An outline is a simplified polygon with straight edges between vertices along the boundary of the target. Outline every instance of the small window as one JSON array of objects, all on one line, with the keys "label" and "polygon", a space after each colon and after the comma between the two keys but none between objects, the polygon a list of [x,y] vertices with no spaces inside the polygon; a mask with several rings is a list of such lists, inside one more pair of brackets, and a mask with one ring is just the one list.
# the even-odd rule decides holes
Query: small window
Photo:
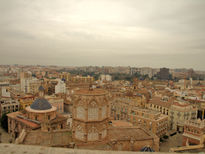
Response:
[{"label": "small window", "polygon": [[38,116],[36,114],[35,119],[36,120],[38,120]]},{"label": "small window", "polygon": [[48,115],[48,120],[50,120],[50,115]]}]

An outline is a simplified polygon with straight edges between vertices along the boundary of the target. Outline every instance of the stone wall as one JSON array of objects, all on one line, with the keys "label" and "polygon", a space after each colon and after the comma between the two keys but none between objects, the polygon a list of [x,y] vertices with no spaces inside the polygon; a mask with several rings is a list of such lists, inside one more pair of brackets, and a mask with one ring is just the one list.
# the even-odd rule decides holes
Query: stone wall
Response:
[{"label": "stone wall", "polygon": [[192,138],[190,138],[183,136],[183,140],[182,145],[185,146],[186,146],[187,140],[188,140],[189,145],[199,145],[200,143],[200,141]]},{"label": "stone wall", "polygon": [[36,120],[42,122],[48,120],[55,119],[56,117],[56,111],[50,111],[52,112],[43,113],[31,112],[27,112],[27,116],[29,119]]},{"label": "stone wall", "polygon": [[33,145],[53,146],[69,146],[72,141],[72,136],[71,131],[67,130],[60,130],[56,131],[50,132],[34,131],[31,131],[27,132],[27,134],[22,144]]},{"label": "stone wall", "polygon": [[[94,154],[158,154],[159,152],[137,152],[119,151],[107,151],[89,150],[83,150],[75,149],[63,148],[47,147],[37,146],[25,145],[7,144],[0,144],[0,153],[7,154],[15,153],[16,154],[20,154],[24,153],[31,154],[37,153],[40,154],[87,154],[85,153]],[[165,153],[161,152],[159,153],[162,154],[167,154]],[[168,153],[171,154],[177,154],[175,153]]]}]

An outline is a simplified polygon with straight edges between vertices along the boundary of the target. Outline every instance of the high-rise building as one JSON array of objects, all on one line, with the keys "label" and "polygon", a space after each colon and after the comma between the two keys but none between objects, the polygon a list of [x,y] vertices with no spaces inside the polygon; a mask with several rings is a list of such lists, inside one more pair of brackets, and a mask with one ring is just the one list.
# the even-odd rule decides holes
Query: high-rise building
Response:
[{"label": "high-rise building", "polygon": [[41,84],[40,80],[39,80],[36,78],[32,77],[32,73],[30,72],[21,72],[20,77],[20,83],[21,91],[25,93],[30,93],[34,94],[38,92],[38,88]]},{"label": "high-rise building", "polygon": [[169,69],[167,68],[160,68],[160,70],[157,74],[157,78],[161,80],[168,80],[169,78]]}]

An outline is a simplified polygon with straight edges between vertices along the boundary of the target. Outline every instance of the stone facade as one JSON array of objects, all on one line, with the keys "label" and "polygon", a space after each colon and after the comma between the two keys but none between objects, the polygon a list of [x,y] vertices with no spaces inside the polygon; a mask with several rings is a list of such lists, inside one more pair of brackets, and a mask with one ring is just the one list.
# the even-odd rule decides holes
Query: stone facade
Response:
[{"label": "stone facade", "polygon": [[5,113],[9,113],[19,111],[20,108],[19,101],[15,99],[16,100],[9,98],[1,98],[0,101],[0,117]]},{"label": "stone facade", "polygon": [[49,102],[45,99],[43,98],[44,96],[44,91],[43,87],[39,87],[39,98],[35,99],[35,100],[30,106],[26,107],[25,111],[20,112],[16,112],[7,114],[8,118],[8,129],[12,139],[14,140],[15,142],[16,138],[21,137],[20,135],[23,131],[23,130],[27,132],[32,130],[36,130],[44,132],[50,132],[56,130],[61,130],[66,128],[66,122],[67,118],[57,113],[57,108],[53,106],[51,106]]},{"label": "stone facade", "polygon": [[58,93],[62,94],[65,94],[66,92],[66,84],[63,82],[65,81],[59,80],[58,79],[58,83],[55,87],[55,94],[60,94]]},{"label": "stone facade", "polygon": [[94,84],[94,77],[89,76],[85,77],[81,76],[74,76],[70,78],[68,78],[70,79],[66,81],[66,84],[69,89],[82,88],[87,88],[91,85],[89,84]]},{"label": "stone facade", "polygon": [[63,113],[64,111],[64,99],[62,97],[58,97],[54,95],[50,96],[45,96],[45,97],[49,102],[51,105],[57,108],[57,112],[59,113]]},{"label": "stone facade", "polygon": [[29,95],[19,98],[20,108],[20,110],[24,110],[24,109],[32,104],[34,100],[34,96],[30,95]]},{"label": "stone facade", "polygon": [[137,127],[113,127],[109,129],[109,148],[113,150],[128,151],[140,151],[143,147],[148,146],[155,150],[155,151],[159,151],[159,138],[155,135],[150,132],[148,132],[145,130],[141,128]]},{"label": "stone facade", "polygon": [[163,98],[165,99],[158,97],[154,97],[151,99],[150,100],[146,105],[146,108],[153,110],[158,111],[165,115],[169,115],[169,110],[174,100],[173,99],[169,99]]},{"label": "stone facade", "polygon": [[176,101],[171,105],[169,115],[169,119],[170,129],[176,130],[180,132],[183,132],[184,124],[185,121],[188,120],[192,120],[197,118],[197,108],[186,102],[178,102]]},{"label": "stone facade", "polygon": [[41,111],[39,110],[35,110],[29,107],[27,107],[26,109],[27,113],[26,111],[26,117],[27,115],[28,119],[35,120],[41,122],[52,120],[56,118],[56,107],[52,107],[51,109]]},{"label": "stone facade", "polygon": [[23,115],[21,112],[15,112],[7,114],[8,118],[8,133],[9,133],[12,140],[14,142],[17,137],[19,136],[23,129],[27,130],[27,131],[39,129],[40,127],[40,123],[36,122],[36,123],[32,121],[26,120],[20,117]]},{"label": "stone facade", "polygon": [[133,123],[134,126],[139,126],[143,127],[157,135],[158,137],[162,137],[167,134],[168,128],[168,116],[166,115],[164,115],[159,112],[146,109],[137,108],[133,108],[131,114],[129,116],[130,122]]},{"label": "stone facade", "polygon": [[105,140],[107,137],[107,132],[109,113],[109,105],[108,94],[106,91],[97,89],[91,90],[87,90],[83,89],[75,92],[74,96],[73,109],[73,120],[72,124],[73,124],[72,128],[73,134],[73,138],[76,142],[80,141],[85,143],[88,142],[92,142]]},{"label": "stone facade", "polygon": [[72,143],[72,135],[71,131],[65,130],[55,130],[51,132],[34,131],[30,131],[26,132],[26,136],[22,143],[21,144],[33,145],[50,146],[68,147],[70,147],[70,143]]},{"label": "stone facade", "polygon": [[111,102],[111,118],[115,120],[122,120],[129,121],[129,114],[130,114],[132,109],[135,107],[139,107],[143,106],[143,103],[144,105],[146,101],[145,97],[141,96],[134,97],[122,96],[124,95],[120,96],[122,95],[118,96],[114,96]]},{"label": "stone facade", "polygon": [[203,120],[197,119],[199,120],[194,119],[196,120],[190,120],[185,122],[184,128],[183,139],[183,146],[186,146],[187,144],[192,145],[197,145],[204,142],[203,140],[205,139],[203,139],[205,132],[205,120]]}]

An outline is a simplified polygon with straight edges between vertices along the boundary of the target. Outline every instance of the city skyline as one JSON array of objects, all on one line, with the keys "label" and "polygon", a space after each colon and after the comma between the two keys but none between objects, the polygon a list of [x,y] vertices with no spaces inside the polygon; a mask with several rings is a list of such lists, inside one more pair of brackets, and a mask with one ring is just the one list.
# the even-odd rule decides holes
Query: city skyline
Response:
[{"label": "city skyline", "polygon": [[145,69],[160,70],[162,68],[166,68],[170,70],[170,71],[175,70],[181,70],[186,71],[193,70],[198,72],[198,71],[202,73],[203,71],[205,74],[205,71],[203,70],[199,70],[191,68],[180,67],[176,68],[165,67],[163,66],[159,67],[143,66],[137,66],[123,65],[125,66],[121,65],[65,65],[49,64],[45,65],[47,64],[19,64],[15,63],[17,64],[0,64],[0,66],[22,66],[29,67],[29,66],[33,67],[37,66],[36,67],[40,66],[38,67],[50,67],[67,68],[84,68],[82,67],[87,68],[91,67],[95,68],[93,67],[104,68],[102,67],[113,68],[124,67],[124,68],[128,67],[136,69]]},{"label": "city skyline", "polygon": [[97,66],[122,66],[145,67],[159,68],[163,67],[174,68],[192,68],[196,70],[205,70],[203,66],[205,65],[204,59],[205,55],[204,50],[204,34],[203,27],[205,27],[205,21],[202,20],[205,16],[204,10],[205,6],[205,1],[201,0],[196,1],[190,0],[183,0],[175,2],[170,0],[163,1],[161,0],[155,0],[147,2],[139,0],[137,1],[132,0],[128,2],[122,0],[118,1],[110,0],[96,1],[90,0],[72,1],[74,0],[48,1],[25,1],[10,0],[6,1],[0,1],[0,42],[1,46],[0,53],[0,64],[28,64],[75,66]]}]

